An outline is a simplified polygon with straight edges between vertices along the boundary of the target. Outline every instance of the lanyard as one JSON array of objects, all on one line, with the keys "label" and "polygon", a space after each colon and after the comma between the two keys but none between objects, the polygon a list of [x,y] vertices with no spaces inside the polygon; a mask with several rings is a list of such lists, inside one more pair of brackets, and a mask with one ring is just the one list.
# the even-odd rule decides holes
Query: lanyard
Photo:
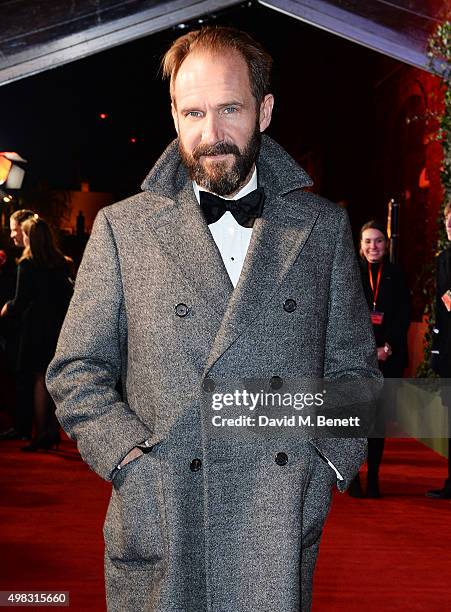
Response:
[{"label": "lanyard", "polygon": [[372,292],[373,296],[373,311],[377,310],[376,309],[376,304],[379,291],[381,276],[383,265],[383,263],[381,264],[380,265],[377,276],[376,284],[376,288],[374,288],[373,276],[372,274],[371,265],[369,261],[368,263],[369,279]]}]

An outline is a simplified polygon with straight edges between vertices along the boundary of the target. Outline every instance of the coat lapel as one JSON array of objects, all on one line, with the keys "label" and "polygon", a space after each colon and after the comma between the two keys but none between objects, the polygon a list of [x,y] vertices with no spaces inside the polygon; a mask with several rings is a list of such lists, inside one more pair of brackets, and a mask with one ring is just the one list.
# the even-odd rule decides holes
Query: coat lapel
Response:
[{"label": "coat lapel", "polygon": [[296,218],[291,218],[289,223],[286,214],[279,214],[283,209],[285,202],[280,199],[270,213],[256,220],[251,240],[239,281],[231,296],[206,365],[205,374],[217,360],[243,332],[264,310],[268,302],[277,292],[288,272],[298,257],[313,228],[319,213],[315,211],[307,211]]},{"label": "coat lapel", "polygon": [[160,218],[160,227],[156,226],[156,237],[167,258],[178,268],[183,283],[189,286],[191,292],[195,298],[201,299],[213,318],[220,324],[226,311],[233,288],[220,254],[209,230],[193,192],[192,186],[188,185],[186,190],[179,195],[177,207]]},{"label": "coat lapel", "polygon": [[208,329],[210,338],[214,337],[226,310],[233,287],[216,246],[196,200],[187,171],[181,161],[178,149],[178,141],[174,140],[167,148],[144,181],[142,186],[143,190],[150,192],[149,201],[151,207],[150,226],[161,249],[170,265],[172,275],[176,276],[178,282],[187,289],[194,299],[200,299],[210,315],[205,324]]},{"label": "coat lapel", "polygon": [[233,288],[219,252],[208,228],[194,194],[191,183],[187,182],[185,187],[179,194],[176,202],[172,202],[159,217],[157,223],[153,223],[153,228],[157,240],[166,257],[179,272],[180,282],[189,287],[190,291],[196,297],[202,300],[217,324],[221,322],[226,311]]}]

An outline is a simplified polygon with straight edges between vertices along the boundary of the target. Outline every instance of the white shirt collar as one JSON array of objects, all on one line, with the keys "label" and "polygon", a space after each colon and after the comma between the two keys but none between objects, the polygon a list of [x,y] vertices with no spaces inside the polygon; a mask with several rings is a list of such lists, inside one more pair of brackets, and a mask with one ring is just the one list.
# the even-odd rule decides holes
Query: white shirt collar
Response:
[{"label": "white shirt collar", "polygon": [[[257,169],[255,165],[254,171],[250,179],[246,185],[242,187],[240,191],[233,196],[229,197],[217,196],[219,197],[223,197],[223,199],[232,199],[236,200],[243,197],[249,193],[257,189],[258,185],[257,176]],[[208,191],[204,189],[200,189],[197,183],[193,180],[193,188],[198,204],[200,201],[199,191]]]}]

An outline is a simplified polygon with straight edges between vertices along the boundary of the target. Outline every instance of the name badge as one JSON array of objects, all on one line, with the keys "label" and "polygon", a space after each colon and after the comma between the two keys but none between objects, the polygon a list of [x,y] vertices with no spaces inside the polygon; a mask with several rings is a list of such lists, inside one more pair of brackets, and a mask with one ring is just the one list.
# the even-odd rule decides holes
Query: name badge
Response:
[{"label": "name badge", "polygon": [[381,325],[383,321],[384,313],[379,311],[371,311],[370,316],[371,314],[371,321],[373,325]]},{"label": "name badge", "polygon": [[449,288],[442,296],[441,298],[448,312],[450,312],[451,310],[451,291]]}]

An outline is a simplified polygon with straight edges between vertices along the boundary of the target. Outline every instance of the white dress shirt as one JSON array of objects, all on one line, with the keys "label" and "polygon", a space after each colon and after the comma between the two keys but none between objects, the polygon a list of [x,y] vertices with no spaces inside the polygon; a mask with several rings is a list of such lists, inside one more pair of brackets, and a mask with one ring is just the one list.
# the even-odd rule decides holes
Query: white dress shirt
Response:
[{"label": "white dress shirt", "polygon": [[[230,212],[226,211],[222,217],[216,222],[209,225],[210,231],[219,251],[230,279],[235,288],[243,267],[244,262],[251,239],[253,228],[249,228],[243,227],[238,223]],[[251,178],[245,186],[236,194],[232,197],[226,197],[222,199],[232,199],[236,200],[243,197],[257,188],[257,169],[255,168]],[[200,202],[199,189],[197,183],[193,182],[193,188],[197,201]]]}]

